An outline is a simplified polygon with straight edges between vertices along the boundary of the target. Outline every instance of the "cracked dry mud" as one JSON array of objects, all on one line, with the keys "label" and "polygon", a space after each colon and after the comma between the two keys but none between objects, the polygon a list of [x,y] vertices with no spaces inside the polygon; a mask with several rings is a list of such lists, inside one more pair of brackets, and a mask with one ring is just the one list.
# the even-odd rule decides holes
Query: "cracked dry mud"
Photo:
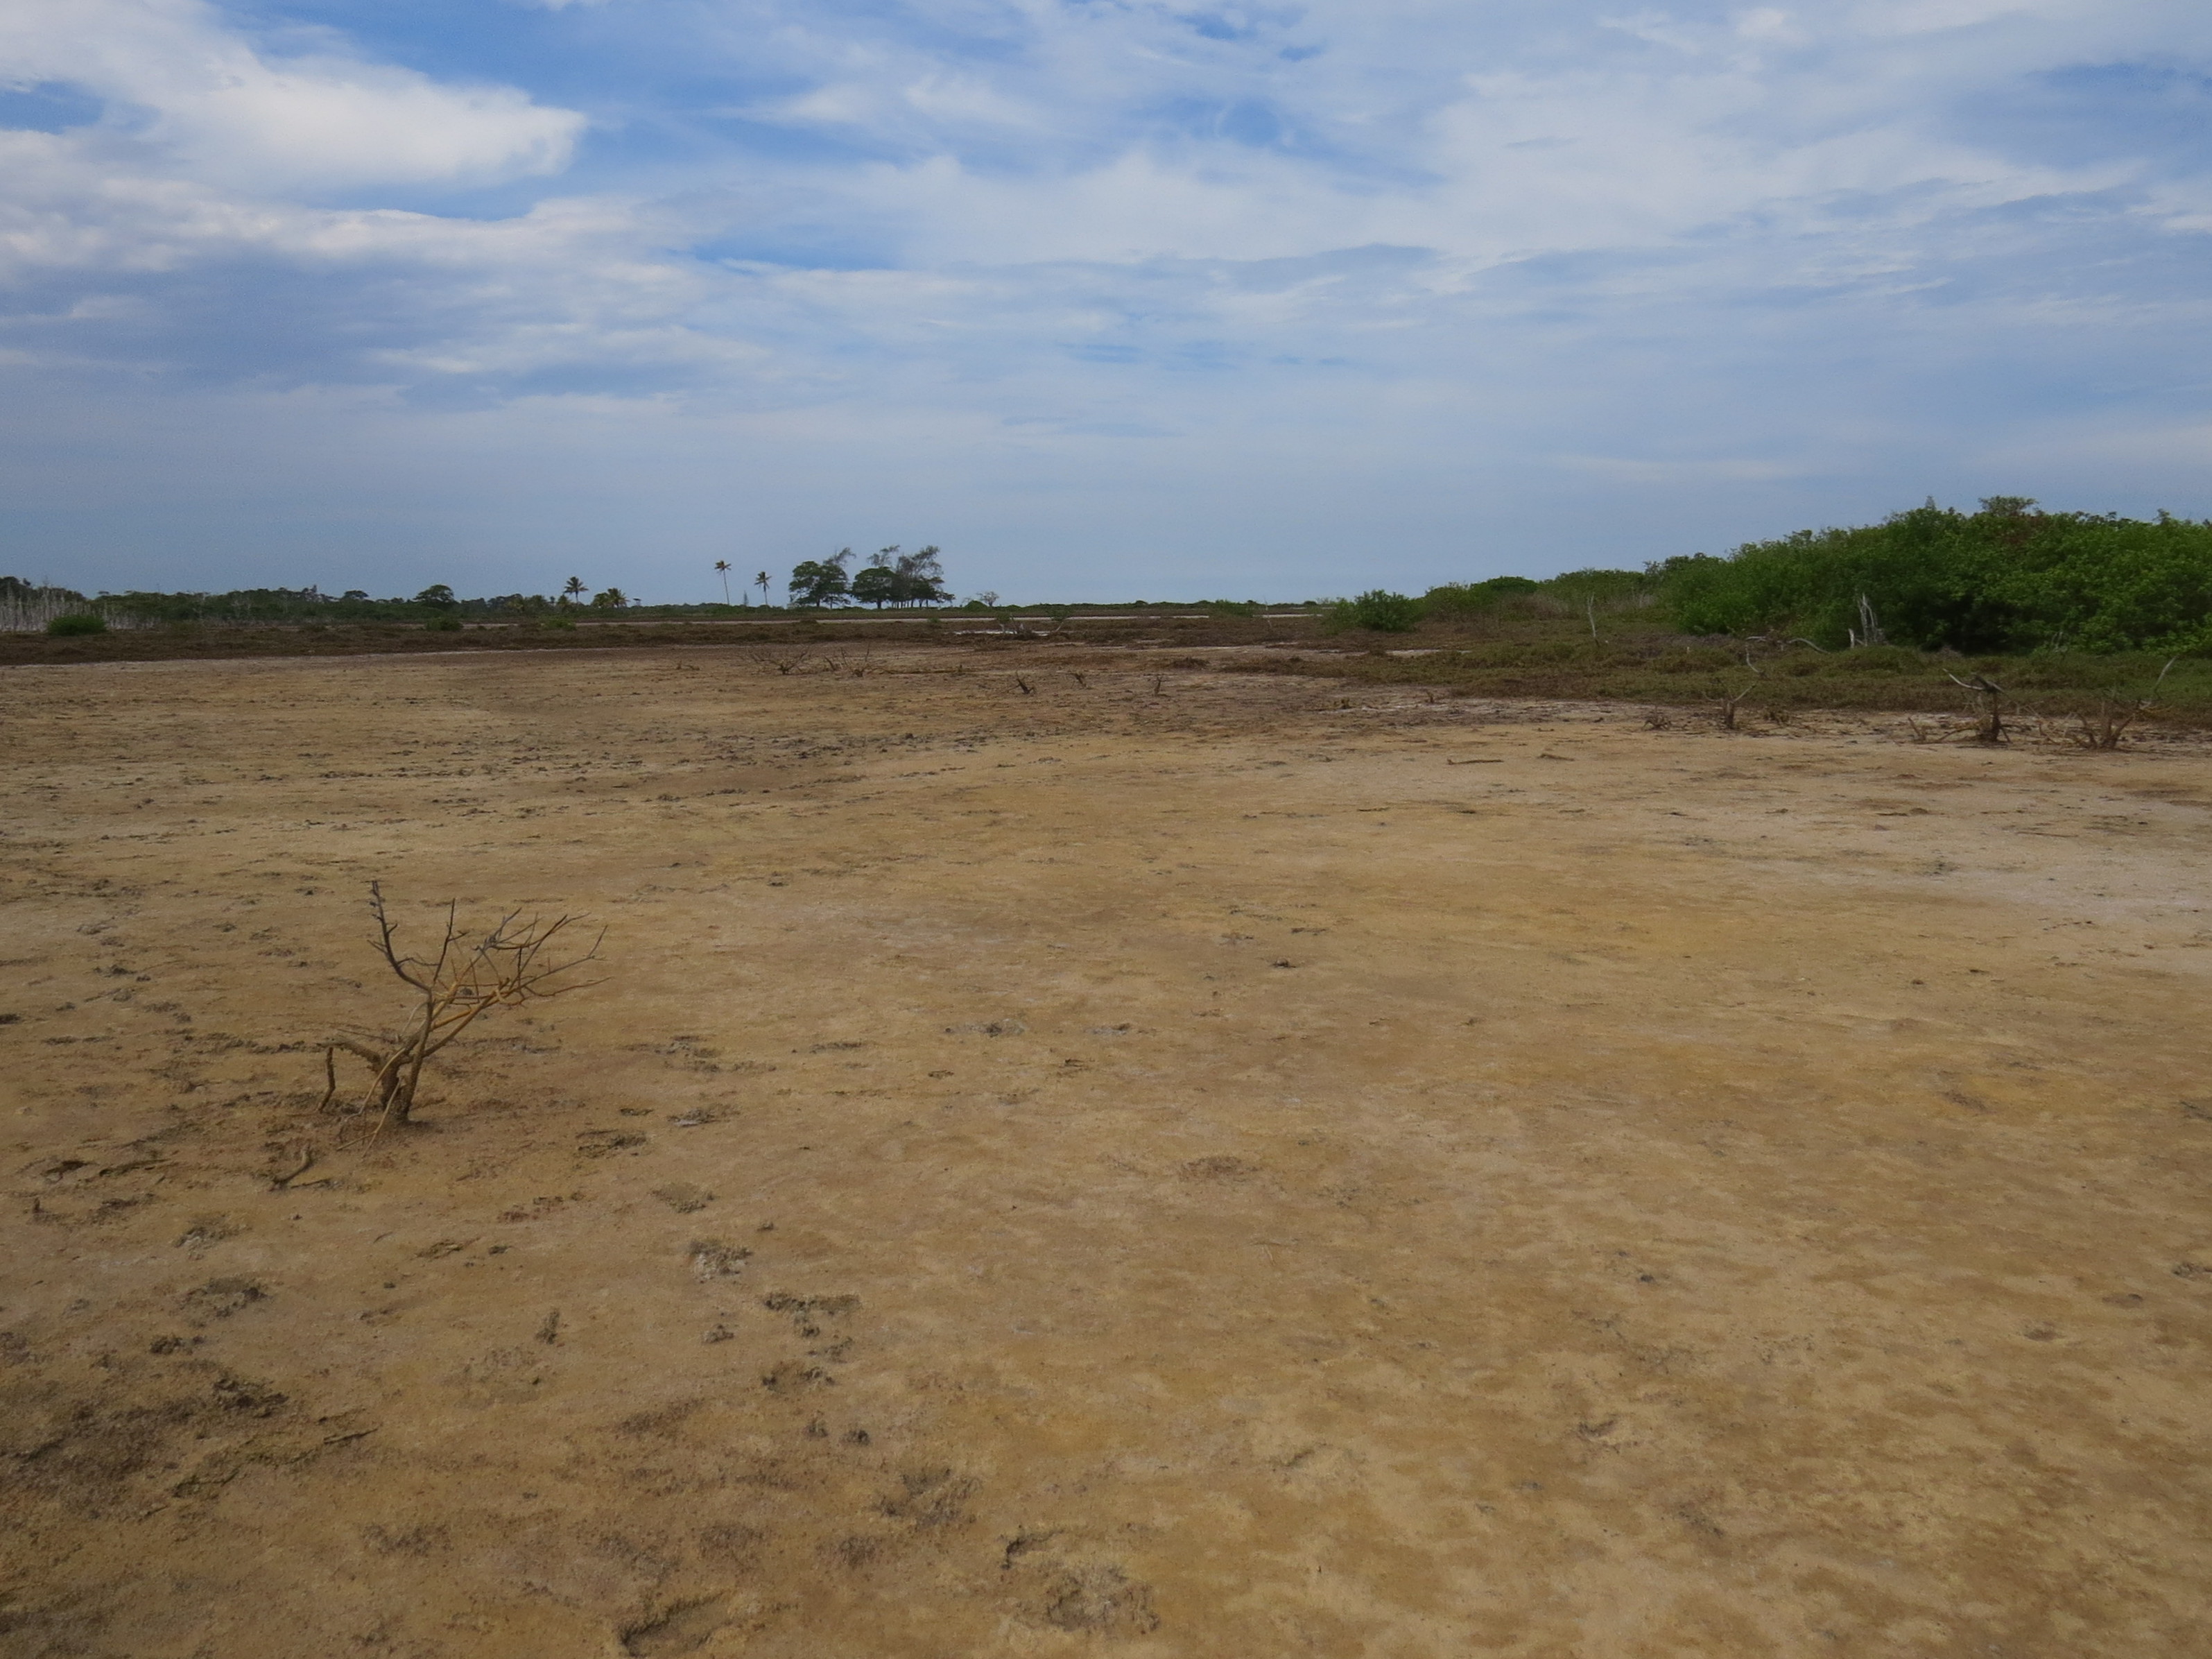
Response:
[{"label": "cracked dry mud", "polygon": [[[878,658],[866,679],[778,672],[733,651],[16,668],[0,678],[9,757],[0,995],[7,1229],[0,1277],[0,1654],[121,1659],[586,1655],[2181,1656],[2203,1652],[2212,1552],[2206,1336],[2212,1332],[2210,753],[2185,742],[2113,756],[1909,745],[1876,720],[1730,734],[1615,708],[1458,702],[1045,648]],[[607,925],[605,985],[477,1028],[428,1081],[420,1128],[332,1148],[317,1040],[396,1013],[398,986],[368,953],[362,893],[374,877],[420,922],[431,903],[587,914]]]}]

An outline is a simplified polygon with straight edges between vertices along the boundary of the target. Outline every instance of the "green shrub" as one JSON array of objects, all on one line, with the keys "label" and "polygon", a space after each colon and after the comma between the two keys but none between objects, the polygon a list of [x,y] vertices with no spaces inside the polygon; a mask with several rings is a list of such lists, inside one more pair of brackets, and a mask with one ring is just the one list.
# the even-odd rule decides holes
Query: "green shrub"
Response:
[{"label": "green shrub", "polygon": [[560,616],[551,616],[542,620],[538,626],[545,629],[574,631],[577,625],[572,618]]},{"label": "green shrub", "polygon": [[1410,633],[1426,612],[1424,600],[1383,590],[1371,590],[1352,599],[1334,603],[1328,614],[1326,624],[1332,633],[1354,629],[1385,633]]},{"label": "green shrub", "polygon": [[1431,614],[1448,616],[1476,615],[1496,608],[1502,600],[1537,592],[1542,585],[1532,579],[1515,576],[1501,576],[1474,583],[1444,584],[1431,588],[1423,598]]},{"label": "green shrub", "polygon": [[448,615],[433,616],[422,624],[427,631],[451,632],[461,631],[464,625],[459,617]]},{"label": "green shrub", "polygon": [[2161,515],[2153,522],[2096,514],[2037,512],[2026,498],[1991,498],[1972,515],[1929,504],[1869,526],[1802,531],[1776,540],[1746,544],[1724,559],[1700,555],[1669,560],[1658,568],[1665,603],[1677,624],[1690,633],[1793,633],[1833,648],[1869,635],[1869,612],[1879,640],[1971,654],[2051,651],[2212,651],[2212,525]]},{"label": "green shrub", "polygon": [[1540,584],[1544,590],[1577,612],[1593,606],[1600,611],[1626,607],[1640,602],[1648,604],[1657,580],[1648,572],[1605,568],[1584,568],[1557,575]]},{"label": "green shrub", "polygon": [[95,614],[78,613],[54,617],[46,625],[46,632],[51,636],[67,637],[96,635],[106,632],[107,625],[104,618]]}]

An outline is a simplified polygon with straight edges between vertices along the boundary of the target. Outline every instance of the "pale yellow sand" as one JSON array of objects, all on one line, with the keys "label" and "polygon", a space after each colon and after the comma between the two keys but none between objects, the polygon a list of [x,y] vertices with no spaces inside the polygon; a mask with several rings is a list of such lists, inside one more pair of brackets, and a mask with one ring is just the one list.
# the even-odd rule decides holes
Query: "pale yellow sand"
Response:
[{"label": "pale yellow sand", "polygon": [[[703,1656],[2181,1656],[2203,1653],[2212,1565],[2212,758],[1911,747],[1863,722],[1736,737],[1607,710],[1494,707],[1209,672],[1137,673],[1125,657],[1037,649],[1015,687],[1008,653],[879,657],[868,678],[789,675],[729,651],[12,670],[0,678],[9,767],[0,879],[0,1056],[9,1197],[0,1295],[0,1652],[107,1659]],[[402,992],[364,943],[371,877],[427,927],[426,901],[589,914],[607,927],[604,986],[483,1026],[433,1082],[423,1127],[344,1152],[314,1114],[325,1034],[395,1015]]]}]

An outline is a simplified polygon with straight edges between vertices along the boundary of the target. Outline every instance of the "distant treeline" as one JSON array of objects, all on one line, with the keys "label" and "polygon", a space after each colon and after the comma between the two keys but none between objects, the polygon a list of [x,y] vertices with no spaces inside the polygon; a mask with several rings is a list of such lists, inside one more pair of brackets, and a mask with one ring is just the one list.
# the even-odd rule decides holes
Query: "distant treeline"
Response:
[{"label": "distant treeline", "polygon": [[[877,589],[869,580],[879,568],[873,564],[855,574],[848,588],[829,594],[797,591],[789,607],[727,603],[647,605],[611,586],[593,592],[578,578],[556,595],[515,593],[466,599],[437,584],[412,597],[374,598],[360,589],[331,595],[317,587],[244,589],[221,592],[131,591],[89,596],[68,587],[0,574],[0,631],[41,629],[68,616],[97,617],[115,628],[138,628],[170,624],[307,624],[385,623],[452,627],[466,623],[675,618],[720,619],[828,609],[859,602],[896,605],[945,604],[950,598],[940,591]],[[1094,610],[1200,611],[1219,616],[1256,616],[1265,608],[1259,600],[1129,600],[1109,605],[1012,605],[989,592],[954,606],[970,613],[1006,613],[1025,609],[1059,617]]]},{"label": "distant treeline", "polygon": [[1419,599],[1376,591],[1337,604],[1332,614],[1336,625],[1402,632],[1425,617],[1475,619],[1487,614],[1591,615],[1647,607],[1686,634],[1801,637],[1825,648],[1887,643],[1975,654],[2063,651],[2212,653],[2212,524],[2161,514],[2148,522],[2109,514],[2039,512],[2029,498],[1991,497],[1973,514],[1928,504],[1869,526],[1806,531],[1740,547],[1724,557],[1700,554],[1669,558],[1638,570],[1589,568],[1541,581],[1514,576],[1433,588]]},{"label": "distant treeline", "polygon": [[[1700,553],[1659,561],[1640,570],[1588,568],[1544,580],[1512,576],[1434,587],[1418,598],[1377,590],[1328,605],[1327,617],[1336,627],[1403,633],[1425,621],[1475,623],[1489,617],[1598,617],[1635,609],[1690,635],[1803,638],[1826,649],[1884,643],[1974,654],[2063,651],[2212,653],[2212,521],[2039,511],[2029,498],[1991,497],[1972,514],[1929,503],[1869,526],[1803,531],[1716,556]],[[614,586],[594,593],[575,577],[555,597],[517,593],[465,599],[441,584],[410,598],[373,599],[364,591],[265,588],[218,593],[128,592],[96,597],[0,575],[0,629],[42,628],[74,610],[120,626],[201,623],[396,623],[453,628],[465,621],[550,619],[587,614],[706,617],[742,615],[751,608],[727,604],[641,607]],[[891,547],[848,579],[846,553],[799,567],[791,581],[793,608],[815,610],[845,604],[940,605],[947,602],[933,546],[909,556]],[[1260,601],[1130,602],[1112,608],[1257,615]],[[975,612],[1013,610],[988,592],[957,608]],[[1036,606],[1057,617],[1103,607]]]},{"label": "distant treeline", "polygon": [[537,614],[553,609],[558,602],[540,596],[516,594],[460,599],[447,586],[434,586],[411,598],[374,599],[361,589],[330,595],[313,586],[298,589],[258,588],[219,592],[127,592],[89,597],[67,587],[38,584],[14,576],[0,575],[0,611],[44,615],[77,611],[104,616],[119,623],[143,625],[167,623],[416,622],[452,615],[474,619]]}]

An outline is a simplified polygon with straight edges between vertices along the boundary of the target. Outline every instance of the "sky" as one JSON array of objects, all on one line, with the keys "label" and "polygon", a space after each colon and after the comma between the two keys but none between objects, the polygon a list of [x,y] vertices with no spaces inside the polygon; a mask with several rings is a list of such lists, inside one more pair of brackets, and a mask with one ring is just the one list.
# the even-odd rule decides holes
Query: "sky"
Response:
[{"label": "sky", "polygon": [[840,547],[938,544],[955,590],[1024,599],[1302,598],[1645,561],[2002,493],[2059,508],[2212,517],[2212,9],[2201,0],[1830,0],[1816,7],[1410,0],[1239,5],[1116,0],[7,0],[0,7],[0,569],[91,591],[263,586],[552,592],[571,574],[658,602],[720,598],[714,562],[775,574]]}]

